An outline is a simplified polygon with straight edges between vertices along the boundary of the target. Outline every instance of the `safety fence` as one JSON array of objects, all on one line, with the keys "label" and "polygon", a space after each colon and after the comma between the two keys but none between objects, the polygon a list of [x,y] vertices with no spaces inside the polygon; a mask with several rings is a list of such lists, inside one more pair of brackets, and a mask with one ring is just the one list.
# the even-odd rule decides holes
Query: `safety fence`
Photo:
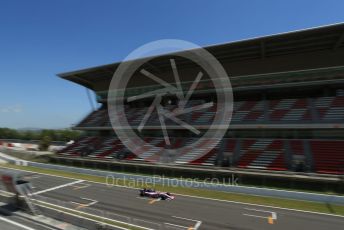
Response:
[{"label": "safety fence", "polygon": [[[51,164],[47,164],[27,161],[9,160],[18,165],[30,166],[48,169],[60,170],[68,172],[98,176],[106,178],[112,178],[133,181],[149,181],[156,184],[181,187],[198,188],[210,190],[245,194],[288,199],[316,202],[344,205],[344,196],[340,195],[323,194],[319,193],[304,192],[276,189],[261,188],[257,187],[242,186],[234,184],[215,183],[201,182],[193,180],[177,179],[173,178],[157,177],[138,175],[122,173],[88,169],[75,167]],[[231,181],[235,180],[234,176]],[[2,158],[0,154],[0,159]]]},{"label": "safety fence", "polygon": [[[29,166],[59,170],[70,172],[99,176],[107,178],[115,178],[130,181],[149,181],[150,183],[164,185],[180,187],[198,188],[203,189],[218,191],[255,195],[271,197],[300,200],[307,201],[328,203],[344,205],[344,196],[325,194],[293,191],[274,189],[263,188],[243,186],[237,185],[234,183],[230,184],[202,182],[193,180],[183,179],[166,178],[158,176],[156,177],[121,173],[111,172],[73,167],[57,165],[39,163],[33,162],[27,162],[28,167]],[[235,179],[233,176],[232,183]]]}]

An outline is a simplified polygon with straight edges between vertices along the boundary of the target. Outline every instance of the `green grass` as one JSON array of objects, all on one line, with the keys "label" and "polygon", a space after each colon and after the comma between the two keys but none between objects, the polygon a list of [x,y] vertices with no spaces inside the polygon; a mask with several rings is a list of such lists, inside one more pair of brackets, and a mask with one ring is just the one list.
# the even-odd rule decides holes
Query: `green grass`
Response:
[{"label": "green grass", "polygon": [[[289,191],[304,192],[317,194],[334,195],[343,195],[343,193],[339,193],[331,190],[327,191],[320,191],[309,188],[292,188],[284,187],[269,185],[255,185],[248,183],[241,183],[240,181],[240,185],[258,188],[277,189]],[[150,178],[153,174],[145,173],[139,173],[128,171],[119,171],[107,169],[92,168],[90,167],[78,165],[68,165],[61,163],[43,162],[41,163],[46,163],[50,164],[55,165],[70,167],[86,169],[91,170],[97,170],[105,172],[126,174],[129,175],[149,176]],[[189,178],[185,177],[183,179],[185,180],[190,179],[194,181],[203,182],[201,179],[194,178],[190,177]],[[173,179],[180,179],[172,176],[165,176],[164,174],[164,178]],[[230,185],[229,183],[225,182],[221,182],[219,183]],[[34,161],[37,162],[39,161]]]},{"label": "green grass", "polygon": [[[174,193],[185,195],[189,195],[202,197],[207,198],[211,198],[229,201],[243,202],[253,204],[265,205],[277,207],[294,209],[307,211],[311,211],[325,213],[335,214],[344,216],[344,206],[322,203],[303,201],[286,199],[267,197],[250,195],[246,195],[234,193],[213,191],[203,189],[199,189],[184,187],[175,187],[171,186],[155,185],[154,188],[158,190],[167,191]],[[21,169],[33,172],[66,177],[73,179],[78,179],[102,183],[106,184],[106,178],[102,177],[84,174],[72,173],[64,171],[47,169],[37,168],[38,167],[23,166],[11,165],[7,164],[0,167],[4,167],[17,169]],[[126,186],[136,188],[141,188],[138,185],[134,186],[130,181],[122,180],[117,180],[115,185]]]}]

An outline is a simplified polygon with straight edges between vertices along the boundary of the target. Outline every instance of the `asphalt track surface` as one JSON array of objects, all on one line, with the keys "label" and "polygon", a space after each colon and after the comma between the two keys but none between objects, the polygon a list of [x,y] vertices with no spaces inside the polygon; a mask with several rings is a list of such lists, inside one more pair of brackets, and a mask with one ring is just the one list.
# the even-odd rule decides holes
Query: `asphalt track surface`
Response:
[{"label": "asphalt track surface", "polygon": [[123,187],[109,186],[102,184],[76,180],[39,174],[30,174],[25,178],[31,182],[35,191],[39,197],[55,201],[60,205],[64,205],[73,209],[85,212],[92,212],[97,215],[108,217],[112,219],[123,221],[130,219],[134,223],[149,228],[158,229],[164,225],[164,229],[192,229],[192,228],[216,230],[220,229],[233,230],[267,230],[271,229],[288,230],[308,229],[313,230],[342,230],[344,225],[344,217],[297,211],[245,204],[228,202],[177,195],[175,200],[169,201],[161,201],[148,199],[144,199],[138,196],[138,190]]},{"label": "asphalt track surface", "polygon": [[0,215],[0,229],[3,230],[56,230],[54,229],[29,220],[27,219],[16,216],[8,216]]}]

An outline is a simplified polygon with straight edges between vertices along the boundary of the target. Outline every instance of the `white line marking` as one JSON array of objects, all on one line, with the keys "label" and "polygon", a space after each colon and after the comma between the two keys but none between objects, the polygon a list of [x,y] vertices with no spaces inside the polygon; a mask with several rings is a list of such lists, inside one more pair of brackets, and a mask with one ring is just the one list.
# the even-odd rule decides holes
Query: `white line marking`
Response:
[{"label": "white line marking", "polygon": [[243,205],[254,206],[258,207],[271,208],[275,209],[288,211],[299,212],[304,213],[321,215],[328,216],[344,218],[344,216],[340,215],[325,213],[316,212],[312,211],[300,210],[288,208],[284,208],[275,206],[264,205],[247,203],[243,202],[233,201],[217,199],[213,198],[201,197],[189,195],[180,194],[174,193],[174,194],[179,196],[190,197],[196,199],[201,199],[214,201],[221,202],[237,204]]},{"label": "white line marking", "polygon": [[97,200],[95,200],[87,198],[80,197],[82,198],[80,199],[82,199],[93,202]]},{"label": "white line marking", "polygon": [[36,195],[48,192],[62,188],[73,185],[79,183],[84,182],[84,180],[80,180],[76,181],[65,184],[58,186],[43,190],[33,193],[32,195]]},{"label": "white line marking", "polygon": [[122,228],[124,227],[117,226],[103,222],[95,220],[85,217],[78,215],[77,215],[63,211],[59,209],[57,209],[47,206],[45,206],[41,204],[38,204],[36,205],[40,206],[50,209],[63,213],[68,215],[75,216],[75,217],[83,219],[92,221],[94,222],[103,224],[114,227],[117,229],[125,230],[129,230],[126,228]]},{"label": "white line marking", "polygon": [[[31,199],[39,203],[47,204],[58,208],[63,208],[63,209],[78,213],[90,216],[99,218],[99,216],[89,213],[80,211],[78,210],[72,209],[65,207],[57,205],[43,201],[35,199]],[[115,222],[128,225],[129,226],[141,228],[147,230],[154,230],[152,229],[141,226],[136,225],[112,219],[104,217],[101,217],[102,220],[114,221]],[[66,212],[59,209],[55,209],[48,206],[45,206],[41,204],[37,204],[37,205],[52,209],[57,210],[61,212],[67,213],[67,214],[80,217],[80,218],[89,219],[89,218],[84,217]],[[93,220],[93,221],[101,223],[105,223],[106,225],[115,226],[104,222]],[[120,228],[123,229],[127,230],[127,228]]]},{"label": "white line marking", "polygon": [[98,201],[86,198],[82,198],[81,196],[81,200],[82,199],[90,202],[88,203],[82,203],[71,201],[69,202],[75,204],[79,206],[78,208],[88,207],[93,205],[97,203],[98,203]]},{"label": "white line marking", "polygon": [[[253,188],[256,189],[261,190],[282,191],[287,191],[285,190],[280,189],[262,188],[250,186],[244,186],[236,185],[235,187]],[[135,175],[145,178],[151,178],[154,176],[149,176],[138,174],[132,174],[117,172],[115,172],[116,174],[128,176]],[[69,177],[54,175],[43,173],[34,172],[36,175],[37,174],[45,175],[53,177],[57,177],[69,179],[74,179],[70,177]],[[4,168],[8,169],[33,173],[32,171],[12,168],[1,165],[0,164],[0,168]],[[322,196],[327,196],[327,194],[316,193],[293,191],[295,193],[306,194],[314,194]],[[104,172],[109,173],[106,171],[90,169],[87,169],[87,170],[95,172]],[[113,186],[130,188],[131,189],[138,189],[136,188],[129,187],[127,186],[113,185]],[[184,180],[175,178],[169,178],[178,181],[186,181],[188,180]],[[89,181],[88,182],[99,184],[105,184],[105,183]],[[77,169],[76,167],[64,166],[66,168]],[[202,183],[211,185],[215,183],[203,182]],[[224,185],[222,186],[232,187],[233,185],[222,184]],[[333,195],[331,196],[338,197],[342,197],[342,195]],[[186,196],[192,197],[196,197],[197,199],[197,196],[185,195]],[[70,173],[78,174],[79,173],[71,172]],[[261,196],[259,195],[251,195],[254,196]],[[60,170],[56,169],[56,170],[60,171],[64,170]],[[225,200],[219,200],[222,201],[227,201]],[[183,194],[179,194],[177,195],[181,195]],[[228,201],[226,202],[230,202],[232,201]],[[213,198],[208,198],[211,199]]]},{"label": "white line marking", "polygon": [[198,220],[195,220],[182,217],[175,216],[171,216],[174,218],[186,220],[196,222],[198,222]]},{"label": "white line marking", "polygon": [[90,201],[90,203],[86,205],[88,207],[97,203],[99,202],[96,200],[94,200],[86,198],[80,198],[84,200]]},{"label": "white line marking", "polygon": [[166,225],[174,226],[175,227],[188,229],[190,227],[187,227],[179,225],[168,223],[163,223]]},{"label": "white line marking", "polygon": [[277,214],[276,212],[263,210],[248,208],[244,208],[249,211],[260,212],[272,214],[269,216],[261,216],[249,214],[244,214],[242,215],[248,216],[260,218],[272,218],[273,220],[277,220]]},{"label": "white line marking", "polygon": [[0,216],[0,220],[1,220],[3,221],[11,224],[21,228],[23,229],[30,230],[36,230],[33,228],[31,228],[27,226],[21,224],[8,219]]},{"label": "white line marking", "polygon": [[77,202],[71,201],[69,202],[77,205],[82,205],[82,204]]},{"label": "white line marking", "polygon": [[261,210],[249,208],[245,208],[246,210],[259,212],[272,213],[272,211]]},{"label": "white line marking", "polygon": [[[47,226],[47,224],[36,222],[38,221],[32,221],[35,225],[44,227],[44,229],[56,230],[57,229],[49,226]],[[23,217],[19,215],[15,214],[15,216],[22,220],[27,221],[26,217]],[[71,224],[66,224],[69,225]]]},{"label": "white line marking", "polygon": [[[201,226],[202,222],[202,221],[192,219],[181,217],[175,216],[171,216],[174,218],[186,220],[196,222],[196,223],[192,229],[196,230]],[[190,228],[189,226],[188,230]]]},{"label": "white line marking", "polygon": [[86,188],[90,186],[90,184],[82,183],[77,184],[79,185],[72,186],[73,188],[73,190],[77,190]]},{"label": "white line marking", "polygon": [[147,224],[158,226],[160,228],[161,228],[161,224],[145,220],[134,218],[133,220],[134,224],[136,222],[149,223]]},{"label": "white line marking", "polygon": [[196,230],[201,226],[202,222],[200,221],[198,221],[194,227],[194,230]]},{"label": "white line marking", "polygon": [[266,219],[269,217],[255,215],[249,214],[242,214],[245,216],[253,217],[258,218]]},{"label": "white line marking", "polygon": [[[222,202],[229,203],[238,204],[252,206],[270,208],[289,211],[299,212],[313,214],[328,216],[343,218],[344,218],[344,216],[340,215],[310,211],[300,210],[288,208],[284,208],[275,206],[264,205],[254,204],[242,202],[225,200],[218,199],[212,198],[202,197],[189,195],[174,193],[176,195],[186,197],[190,197],[195,199],[199,199],[210,200],[219,202],[224,203]],[[36,173],[39,174],[54,177],[69,179],[73,179],[74,178],[43,173]],[[9,169],[16,171],[20,171],[33,173],[32,172],[32,171],[20,169],[16,169],[8,167],[0,166],[0,168],[4,168]],[[133,190],[137,190],[137,188],[129,187],[130,186],[116,185],[111,185],[114,187],[124,188]],[[88,183],[98,184],[106,186],[106,184],[101,182],[89,181],[87,180]],[[129,174],[121,173],[117,173],[116,171],[116,174],[122,174],[127,175]],[[91,171],[98,171],[96,170],[88,169]],[[144,177],[149,177],[147,176],[141,176]]]}]

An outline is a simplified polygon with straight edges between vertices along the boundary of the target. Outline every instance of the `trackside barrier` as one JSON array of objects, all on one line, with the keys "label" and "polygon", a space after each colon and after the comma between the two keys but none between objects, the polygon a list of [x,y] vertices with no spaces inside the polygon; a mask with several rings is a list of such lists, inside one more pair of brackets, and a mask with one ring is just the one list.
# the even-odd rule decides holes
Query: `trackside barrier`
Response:
[{"label": "trackside barrier", "polygon": [[300,200],[307,201],[338,204],[344,205],[344,196],[333,195],[312,193],[273,189],[262,188],[242,186],[236,185],[230,185],[218,183],[209,183],[186,180],[145,176],[103,171],[79,168],[67,166],[47,164],[41,163],[31,162],[27,162],[27,165],[30,166],[48,169],[52,169],[65,171],[96,176],[107,177],[129,180],[136,181],[153,181],[153,183],[163,185],[178,186],[194,188],[198,188],[210,190],[228,192],[271,197]]},{"label": "trackside barrier", "polygon": [[7,159],[3,153],[0,158],[6,160],[10,163],[27,166],[37,167],[41,168],[59,170],[76,173],[85,174],[96,176],[107,177],[136,181],[145,181],[149,180],[154,182],[155,184],[187,187],[194,188],[200,188],[210,190],[245,194],[252,195],[271,197],[300,200],[316,202],[329,203],[344,205],[344,196],[333,195],[293,191],[273,189],[252,187],[244,186],[221,184],[208,183],[186,180],[145,176],[103,171],[80,168],[58,165],[40,163],[20,160]]}]

